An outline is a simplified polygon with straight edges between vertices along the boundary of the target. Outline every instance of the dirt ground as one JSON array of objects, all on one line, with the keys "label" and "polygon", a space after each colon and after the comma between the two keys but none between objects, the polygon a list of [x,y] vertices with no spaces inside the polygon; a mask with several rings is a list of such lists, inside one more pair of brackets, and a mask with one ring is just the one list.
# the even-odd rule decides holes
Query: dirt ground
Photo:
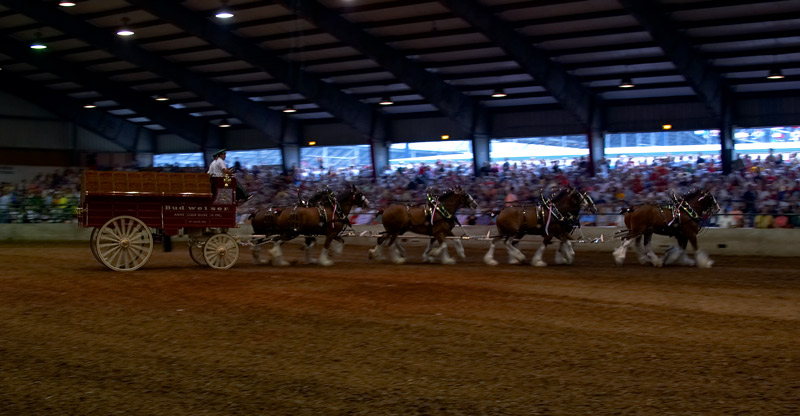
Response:
[{"label": "dirt ground", "polygon": [[[348,246],[332,267],[298,265],[280,268],[254,264],[245,250],[234,268],[222,272],[193,265],[185,245],[176,244],[173,252],[163,254],[160,245],[144,268],[128,274],[108,271],[93,258],[87,244],[2,244],[0,252],[4,268],[0,282],[0,415],[664,415],[798,415],[800,406],[800,258],[715,257],[714,268],[706,270],[684,267],[655,268],[638,265],[632,255],[624,267],[615,267],[610,253],[578,253],[574,266],[483,266],[482,250],[468,249],[468,258],[455,266],[425,265],[419,259],[420,248],[409,248],[409,264],[368,263],[366,246]],[[285,252],[300,259],[300,250],[290,245]]]}]

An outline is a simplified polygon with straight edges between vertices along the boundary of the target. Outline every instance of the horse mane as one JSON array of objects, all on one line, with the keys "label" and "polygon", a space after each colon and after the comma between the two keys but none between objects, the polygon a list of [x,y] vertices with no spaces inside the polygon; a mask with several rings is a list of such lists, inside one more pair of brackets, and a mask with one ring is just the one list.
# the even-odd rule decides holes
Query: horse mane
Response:
[{"label": "horse mane", "polygon": [[690,190],[685,194],[681,197],[685,200],[689,200],[698,196],[704,192],[704,189],[695,188]]},{"label": "horse mane", "polygon": [[555,200],[560,198],[564,196],[568,193],[573,189],[571,186],[567,186],[569,187],[563,187],[559,188],[557,193],[555,194],[551,194],[551,200]]}]

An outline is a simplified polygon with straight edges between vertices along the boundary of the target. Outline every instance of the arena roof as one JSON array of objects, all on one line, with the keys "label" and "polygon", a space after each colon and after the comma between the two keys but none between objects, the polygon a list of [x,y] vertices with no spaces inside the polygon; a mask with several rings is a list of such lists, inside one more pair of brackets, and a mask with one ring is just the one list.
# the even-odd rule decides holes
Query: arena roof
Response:
[{"label": "arena roof", "polygon": [[[303,130],[312,126],[343,125],[362,138],[342,138],[343,142],[361,142],[367,137],[390,138],[395,124],[441,119],[469,134],[520,136],[563,132],[649,130],[667,118],[676,129],[716,128],[726,122],[743,127],[800,123],[800,0],[768,1],[716,0],[167,0],[75,0],[75,7],[60,7],[57,0],[0,0],[0,90],[26,98],[86,127],[112,121],[135,124],[159,134],[177,134],[198,145],[206,143],[209,129],[227,120],[232,131],[250,130],[265,138],[264,143],[276,147],[286,138],[287,127]],[[225,6],[235,17],[221,20],[214,15]],[[122,25],[135,33],[125,37],[115,34]],[[29,48],[37,40],[48,47],[40,51]],[[769,72],[782,72],[784,79],[767,79]],[[619,88],[622,80],[633,81],[633,88]],[[91,113],[81,108],[88,103],[97,106]],[[491,94],[502,91],[507,96],[496,98]],[[392,105],[378,104],[388,97]],[[290,105],[296,113],[282,112]]]}]

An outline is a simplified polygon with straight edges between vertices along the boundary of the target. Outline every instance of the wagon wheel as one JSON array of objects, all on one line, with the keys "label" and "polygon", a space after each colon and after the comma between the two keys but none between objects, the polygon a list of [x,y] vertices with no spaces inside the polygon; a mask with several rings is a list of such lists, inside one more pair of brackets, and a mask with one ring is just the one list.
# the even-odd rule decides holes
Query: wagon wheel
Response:
[{"label": "wagon wheel", "polygon": [[102,264],[104,264],[103,263],[99,256],[97,252],[96,243],[97,237],[99,230],[98,228],[93,228],[91,233],[90,240],[90,248],[92,253],[96,260]]},{"label": "wagon wheel", "polygon": [[227,234],[216,234],[207,239],[203,247],[203,257],[210,268],[219,269],[227,269],[233,266],[238,259],[239,251],[239,247],[237,242],[234,238]]},{"label": "wagon wheel", "polygon": [[205,239],[190,239],[189,244],[189,253],[192,260],[197,264],[202,266],[206,266],[208,265],[203,255],[203,248],[207,240]]},{"label": "wagon wheel", "polygon": [[150,257],[153,251],[153,238],[150,228],[137,218],[129,216],[118,216],[105,223],[98,231],[95,239],[94,250],[99,261],[110,269],[117,271],[135,271],[144,265]]}]

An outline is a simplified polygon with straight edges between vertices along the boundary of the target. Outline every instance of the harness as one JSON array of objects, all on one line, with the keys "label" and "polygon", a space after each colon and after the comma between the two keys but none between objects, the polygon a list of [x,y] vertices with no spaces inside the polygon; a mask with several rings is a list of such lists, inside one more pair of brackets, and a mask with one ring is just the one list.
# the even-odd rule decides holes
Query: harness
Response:
[{"label": "harness", "polygon": [[[545,226],[545,233],[549,233],[549,225],[552,218],[561,223],[571,226],[573,229],[580,226],[580,218],[577,216],[569,212],[562,214],[558,208],[553,204],[552,199],[546,198],[542,195],[541,197],[542,201],[542,206],[539,208],[543,211],[544,206],[548,206],[548,217]],[[538,217],[543,219],[543,213]]]},{"label": "harness", "polygon": [[433,224],[437,212],[444,220],[450,220],[454,218],[453,214],[449,213],[444,206],[439,204],[439,198],[428,194],[427,197],[428,205],[431,209],[429,215],[427,210],[426,213],[426,220],[430,214],[429,223]]}]

